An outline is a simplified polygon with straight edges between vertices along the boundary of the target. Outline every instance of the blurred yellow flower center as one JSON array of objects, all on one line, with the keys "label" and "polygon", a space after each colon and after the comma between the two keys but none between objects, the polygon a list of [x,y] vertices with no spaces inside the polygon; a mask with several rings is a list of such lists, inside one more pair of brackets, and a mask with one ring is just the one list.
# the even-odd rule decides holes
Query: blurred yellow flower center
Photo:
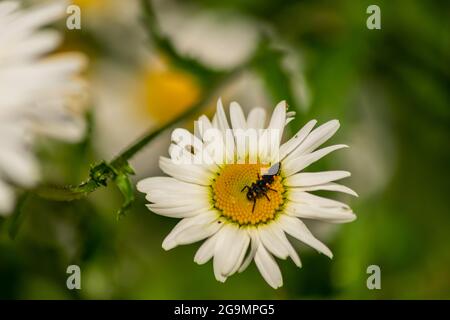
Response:
[{"label": "blurred yellow flower center", "polygon": [[215,203],[215,207],[221,211],[223,216],[228,219],[241,225],[255,225],[269,221],[275,218],[277,211],[283,203],[283,197],[282,195],[284,190],[280,176],[274,176],[274,181],[270,184],[270,188],[277,191],[268,190],[266,193],[270,201],[262,193],[257,197],[254,211],[253,208],[254,201],[247,198],[248,187],[241,191],[246,186],[250,186],[258,180],[258,174],[261,174],[261,170],[267,167],[260,164],[230,164],[223,167],[219,175],[215,180],[212,186],[213,192],[213,198]]},{"label": "blurred yellow flower center", "polygon": [[199,100],[201,91],[199,86],[194,77],[184,72],[173,70],[153,70],[146,75],[144,81],[146,110],[152,118],[159,123],[164,123],[169,121],[177,116]]},{"label": "blurred yellow flower center", "polygon": [[105,0],[74,0],[73,3],[73,4],[77,5],[81,8],[84,9],[99,9],[103,7],[103,10],[105,5],[108,5]]}]

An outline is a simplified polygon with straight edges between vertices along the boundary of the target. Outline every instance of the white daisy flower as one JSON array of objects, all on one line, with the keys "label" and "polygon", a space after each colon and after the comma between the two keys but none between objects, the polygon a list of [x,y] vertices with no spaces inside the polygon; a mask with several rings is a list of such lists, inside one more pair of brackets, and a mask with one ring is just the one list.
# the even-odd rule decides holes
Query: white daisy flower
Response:
[{"label": "white daisy flower", "polygon": [[0,5],[0,213],[10,212],[14,204],[13,186],[32,187],[40,177],[37,163],[31,151],[30,143],[37,134],[43,134],[74,142],[82,136],[84,124],[80,110],[76,110],[84,83],[73,78],[85,63],[83,56],[68,53],[46,57],[47,54],[56,49],[60,42],[60,35],[55,31],[41,28],[64,16],[68,4],[64,1],[54,2],[21,10],[18,1],[2,1]]},{"label": "white daisy flower", "polygon": [[[179,245],[189,244],[206,239],[196,253],[194,261],[201,265],[212,259],[216,280],[223,282],[234,273],[244,271],[253,260],[265,280],[274,288],[282,287],[282,275],[274,257],[282,259],[291,258],[297,266],[301,266],[300,258],[286,235],[297,239],[331,258],[331,250],[311,234],[302,219],[312,219],[335,223],[351,222],[356,218],[349,206],[344,203],[315,195],[309,192],[321,190],[342,192],[356,196],[354,191],[333,181],[350,176],[348,171],[302,172],[306,167],[331,152],[348,146],[335,145],[315,150],[335,134],[340,125],[337,120],[330,121],[313,130],[317,120],[310,121],[288,141],[280,145],[281,136],[287,123],[293,119],[294,112],[287,112],[286,102],[280,102],[276,107],[267,127],[265,109],[255,108],[245,117],[241,107],[234,101],[230,106],[230,126],[220,99],[212,122],[205,116],[201,116],[196,124],[196,135],[190,135],[192,145],[183,144],[179,138],[180,133],[186,134],[187,130],[177,128],[172,135],[171,155],[177,149],[186,159],[196,157],[201,149],[207,151],[202,155],[207,159],[215,159],[201,164],[178,163],[172,158],[160,157],[160,168],[171,177],[152,177],[140,181],[137,186],[138,190],[146,194],[149,209],[157,214],[182,219],[164,240],[162,246],[167,251]],[[221,131],[224,137],[231,131],[234,138],[223,144],[215,142],[214,147],[223,146],[223,152],[212,154],[206,132],[211,127]],[[237,132],[250,129],[258,130],[257,142],[241,148]],[[262,134],[268,130],[273,130],[280,133],[274,149],[269,148]],[[271,173],[274,180],[267,179],[258,190],[253,183],[263,180],[261,173],[266,176]],[[257,159],[253,163],[248,159]]]}]

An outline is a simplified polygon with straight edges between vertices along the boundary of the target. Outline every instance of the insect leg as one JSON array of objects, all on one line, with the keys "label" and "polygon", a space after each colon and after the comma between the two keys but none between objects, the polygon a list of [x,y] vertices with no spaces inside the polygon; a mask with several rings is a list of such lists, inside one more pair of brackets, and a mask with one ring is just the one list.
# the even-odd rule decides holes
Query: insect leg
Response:
[{"label": "insect leg", "polygon": [[266,193],[264,193],[264,195],[269,202],[270,200],[270,199]]},{"label": "insect leg", "polygon": [[242,193],[247,187],[250,191],[250,187],[246,185],[246,186],[243,187],[241,191]]},{"label": "insect leg", "polygon": [[254,198],[253,202],[252,213],[253,213],[255,208],[256,202],[256,198]]}]

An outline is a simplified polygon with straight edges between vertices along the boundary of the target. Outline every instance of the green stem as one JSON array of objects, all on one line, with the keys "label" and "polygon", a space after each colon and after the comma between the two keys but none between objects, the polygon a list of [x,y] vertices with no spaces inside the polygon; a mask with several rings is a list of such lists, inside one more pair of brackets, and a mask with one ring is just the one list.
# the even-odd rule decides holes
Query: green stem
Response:
[{"label": "green stem", "polygon": [[55,201],[70,201],[80,199],[88,195],[99,187],[95,181],[90,178],[90,179],[76,186],[56,186],[44,185],[40,186],[33,190],[34,193],[43,198]]}]

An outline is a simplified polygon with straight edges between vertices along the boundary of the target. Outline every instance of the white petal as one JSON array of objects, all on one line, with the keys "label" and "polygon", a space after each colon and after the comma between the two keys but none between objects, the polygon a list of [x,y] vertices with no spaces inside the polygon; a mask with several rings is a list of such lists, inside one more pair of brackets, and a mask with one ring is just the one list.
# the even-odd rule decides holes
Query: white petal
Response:
[{"label": "white petal", "polygon": [[188,165],[194,165],[202,167],[209,172],[214,173],[218,172],[219,168],[214,159],[210,155],[208,151],[209,149],[203,147],[203,142],[200,149],[196,148],[194,153],[189,151],[187,151],[194,147],[192,145],[188,145],[184,147],[180,145],[172,143],[169,148],[169,153],[173,162],[177,164]]},{"label": "white petal", "polygon": [[263,245],[259,245],[255,257],[255,262],[261,274],[267,283],[272,287],[276,289],[282,286],[283,282],[281,272],[273,256],[269,254]]},{"label": "white petal", "polygon": [[270,228],[268,224],[267,226],[263,226],[258,228],[258,231],[259,237],[262,243],[267,249],[267,250],[275,256],[281,259],[285,259],[287,258],[289,254],[287,250],[283,244],[277,237],[274,233],[270,231]]},{"label": "white petal", "polygon": [[355,220],[356,218],[355,214],[349,209],[341,208],[337,207],[331,208],[322,207],[305,204],[293,203],[291,202],[285,209],[287,213],[293,216],[301,218],[309,219],[313,219],[326,221],[332,223],[345,223],[350,222]]},{"label": "white petal", "polygon": [[210,121],[207,116],[203,115],[199,117],[199,119],[194,123],[195,127],[194,132],[195,134],[198,138],[203,140],[204,136],[204,133],[213,128],[211,121]]},{"label": "white petal", "polygon": [[178,234],[175,239],[178,245],[184,245],[194,243],[209,237],[213,235],[217,232],[222,228],[224,224],[221,221],[217,220],[206,225],[195,225],[191,226],[180,232]]},{"label": "white petal", "polygon": [[[235,102],[232,102],[230,108],[230,116],[234,134],[235,136],[236,147],[237,163],[245,163],[249,150],[254,145],[255,149],[257,148],[256,143],[258,138],[256,130],[251,129],[247,131],[247,123],[244,114],[240,105]],[[257,159],[253,160],[256,162]],[[249,140],[253,139],[253,141]],[[256,151],[254,154],[256,155]]]},{"label": "white petal", "polygon": [[242,272],[246,270],[246,269],[250,264],[253,260],[254,258],[259,245],[261,245],[259,240],[256,234],[256,230],[250,228],[246,231],[248,231],[251,241],[251,245],[250,250],[247,256],[241,265],[238,270],[238,272]]},{"label": "white petal", "polygon": [[331,258],[333,257],[332,253],[331,253],[330,249],[317,239],[315,238],[303,222],[297,218],[292,217],[285,215],[281,215],[279,219],[278,219],[280,227],[287,233],[306,244]]},{"label": "white petal", "polygon": [[283,244],[292,260],[298,267],[302,267],[301,261],[296,251],[292,245],[287,238],[284,232],[277,224],[272,224],[270,230],[277,238],[278,240],[279,241]]},{"label": "white petal", "polygon": [[317,122],[317,120],[311,120],[304,126],[289,140],[280,147],[280,160],[282,160],[298,146],[305,139]]},{"label": "white petal", "polygon": [[227,163],[234,163],[234,159],[235,145],[234,137],[230,128],[223,106],[221,99],[219,99],[217,103],[217,109],[215,117],[217,123],[217,127],[221,130],[223,134],[226,152],[226,156],[225,156]]},{"label": "white petal", "polygon": [[[86,120],[80,115],[75,115],[70,113],[65,110],[61,110],[61,112],[54,110],[41,113],[46,116],[42,119],[36,118],[36,123],[34,123],[32,128],[37,134],[65,141],[69,143],[74,143],[80,141],[84,137],[86,126]],[[59,107],[63,107],[65,102],[61,101]],[[53,113],[51,118],[48,113]],[[55,90],[59,90],[56,87]]]},{"label": "white petal", "polygon": [[318,172],[308,173],[310,172],[296,174],[289,177],[285,179],[285,185],[291,187],[301,187],[318,185],[341,179],[350,176],[350,172],[344,171],[324,171],[322,172]]},{"label": "white petal", "polygon": [[30,59],[46,53],[52,50],[57,47],[61,40],[61,37],[58,32],[48,30],[44,31],[35,32],[32,37],[29,38],[18,43],[10,48],[7,49],[7,53],[3,53],[4,55],[8,55],[8,62],[12,62],[11,60],[17,61],[21,61],[21,59]]},{"label": "white petal", "polygon": [[328,191],[333,191],[346,193],[357,197],[358,195],[356,192],[349,188],[345,186],[335,183],[331,182],[329,183],[311,186],[299,187],[294,188],[299,191],[319,191],[323,190]]},{"label": "white petal", "polygon": [[20,185],[29,187],[34,185],[38,181],[39,177],[39,169],[33,155],[23,148],[12,147],[4,149],[0,153],[0,171],[7,176],[15,183]]},{"label": "white petal", "polygon": [[266,119],[266,112],[264,109],[260,108],[253,108],[248,115],[247,122],[248,129],[249,128],[257,129],[261,129],[264,127]]},{"label": "white petal", "polygon": [[279,134],[279,135],[280,142],[283,134],[286,120],[286,111],[287,107],[285,101],[281,101],[276,107],[272,115],[272,117],[269,124],[268,129],[273,130],[278,130]]},{"label": "white petal", "polygon": [[165,193],[158,190],[153,191],[155,192],[151,192],[146,195],[146,199],[156,208],[164,208],[179,207],[183,206],[192,207],[196,206],[206,208],[211,207],[209,198],[208,193],[201,195],[192,195],[187,197],[185,193],[181,192],[172,193]]},{"label": "white petal", "polygon": [[40,27],[48,24],[56,20],[63,15],[67,6],[67,1],[60,1],[58,2],[52,2],[52,3],[34,7],[30,10],[25,11],[16,19],[10,25],[11,29],[9,35],[11,38],[18,37],[25,35],[36,29]]},{"label": "white petal", "polygon": [[311,153],[294,158],[289,157],[286,161],[283,162],[283,172],[286,177],[288,177],[302,170],[323,157],[328,154],[336,150],[349,147],[346,145],[341,145],[335,145],[324,148]]},{"label": "white petal", "polygon": [[165,157],[161,157],[159,163],[161,170],[165,173],[177,179],[190,183],[198,184],[207,186],[209,185],[212,177],[210,171],[204,167],[200,165],[192,165],[178,164],[174,163],[171,159]]},{"label": "white petal", "polygon": [[287,194],[287,199],[297,203],[303,203],[318,206],[324,207],[339,208],[344,208],[349,209],[348,205],[342,202],[327,198],[319,196],[303,191],[298,190],[298,188],[291,188]]},{"label": "white petal", "polygon": [[231,275],[235,273],[240,269],[243,264],[243,262],[247,252],[247,250],[251,242],[252,241],[250,236],[246,230],[245,233],[246,237],[240,252],[240,255],[235,259],[235,263],[233,268],[232,269],[228,274],[229,275]]},{"label": "white petal", "polygon": [[194,257],[194,262],[195,262],[200,265],[204,264],[210,260],[213,256],[214,255],[214,251],[218,236],[221,232],[218,232],[212,236],[205,241],[200,247],[197,251]]},{"label": "white petal", "polygon": [[159,207],[153,204],[148,204],[146,205],[149,209],[149,210],[156,214],[172,218],[185,218],[192,217],[207,211],[212,208],[209,206],[206,207],[201,205],[179,206],[175,207],[174,206],[170,207]]},{"label": "white petal", "polygon": [[236,225],[227,224],[220,233],[216,242],[213,265],[215,274],[219,275],[218,280],[222,279],[222,277],[227,277],[237,270],[241,264],[247,250],[250,240],[250,239],[246,231],[235,226]]},{"label": "white petal", "polygon": [[250,242],[250,238],[246,230],[242,229],[238,229],[238,231],[233,238],[227,240],[233,240],[229,243],[233,244],[229,248],[228,252],[221,256],[225,257],[225,263],[222,264],[222,274],[227,277],[233,274],[241,265],[247,251],[248,246]]},{"label": "white petal", "polygon": [[[167,187],[155,188],[148,192],[146,196],[147,200],[154,203],[161,203],[171,201],[181,204],[193,203],[199,200],[197,199],[209,198],[210,192],[209,188],[207,187],[191,184],[186,183],[187,186],[181,186],[177,189]],[[191,188],[191,190],[186,190],[181,188]],[[201,189],[196,190],[195,186],[196,187],[201,187]],[[184,192],[180,192],[181,189]]]},{"label": "white petal", "polygon": [[233,130],[234,129],[243,129],[243,130],[247,129],[247,123],[244,114],[240,105],[236,102],[232,102],[230,105],[230,117]]},{"label": "white petal", "polygon": [[334,134],[338,129],[340,125],[338,120],[332,120],[314,129],[306,138],[287,158],[296,158],[301,155],[309,153],[313,151],[325,142],[334,135]]},{"label": "white petal", "polygon": [[[178,202],[180,198],[198,199],[201,198],[208,197],[209,193],[209,187],[183,182],[171,177],[150,177],[152,178],[147,178],[138,182],[137,187],[139,191],[147,194],[145,198],[151,202],[165,201],[174,199]],[[183,190],[182,194],[180,194],[180,190]]]},{"label": "white petal", "polygon": [[171,141],[179,146],[184,149],[187,149],[187,147],[191,147],[193,149],[194,153],[197,153],[201,151],[203,147],[203,144],[201,140],[189,131],[183,128],[177,128],[172,132],[171,137]]},{"label": "white petal", "polygon": [[226,115],[221,98],[219,98],[217,103],[217,107],[215,116],[217,124],[217,128],[221,130],[221,131],[225,133],[227,129],[230,129]]},{"label": "white petal", "polygon": [[183,182],[171,177],[151,177],[142,180],[137,183],[137,190],[143,193],[149,193],[153,192],[158,191],[169,194],[176,192],[177,193],[182,189],[184,194],[192,195],[193,194],[198,195],[198,194],[202,195],[208,192],[208,187],[202,186],[195,184]]},{"label": "white petal", "polygon": [[290,111],[286,113],[286,117],[285,126],[287,126],[291,121],[295,119],[296,112],[294,111]]},{"label": "white petal", "polygon": [[187,218],[182,219],[172,230],[166,237],[163,242],[162,246],[165,250],[169,250],[177,246],[178,242],[176,241],[176,237],[182,232],[187,229],[195,225],[206,226],[218,220],[218,216],[216,212],[208,211],[209,212],[204,212],[197,215],[193,217]]},{"label": "white petal", "polygon": [[223,259],[219,258],[221,254],[222,250],[224,250],[224,246],[228,246],[232,244],[228,244],[221,240],[221,239],[228,237],[228,233],[233,231],[231,231],[228,227],[223,228],[218,232],[217,239],[216,243],[214,247],[214,254],[213,265],[214,277],[215,277],[217,281],[224,282],[228,279],[227,278],[226,276],[222,274],[222,265],[218,263],[223,263]]},{"label": "white petal", "polygon": [[11,1],[2,1],[4,2],[0,2],[0,17],[2,17],[12,13],[14,11],[19,7],[19,2]]}]

